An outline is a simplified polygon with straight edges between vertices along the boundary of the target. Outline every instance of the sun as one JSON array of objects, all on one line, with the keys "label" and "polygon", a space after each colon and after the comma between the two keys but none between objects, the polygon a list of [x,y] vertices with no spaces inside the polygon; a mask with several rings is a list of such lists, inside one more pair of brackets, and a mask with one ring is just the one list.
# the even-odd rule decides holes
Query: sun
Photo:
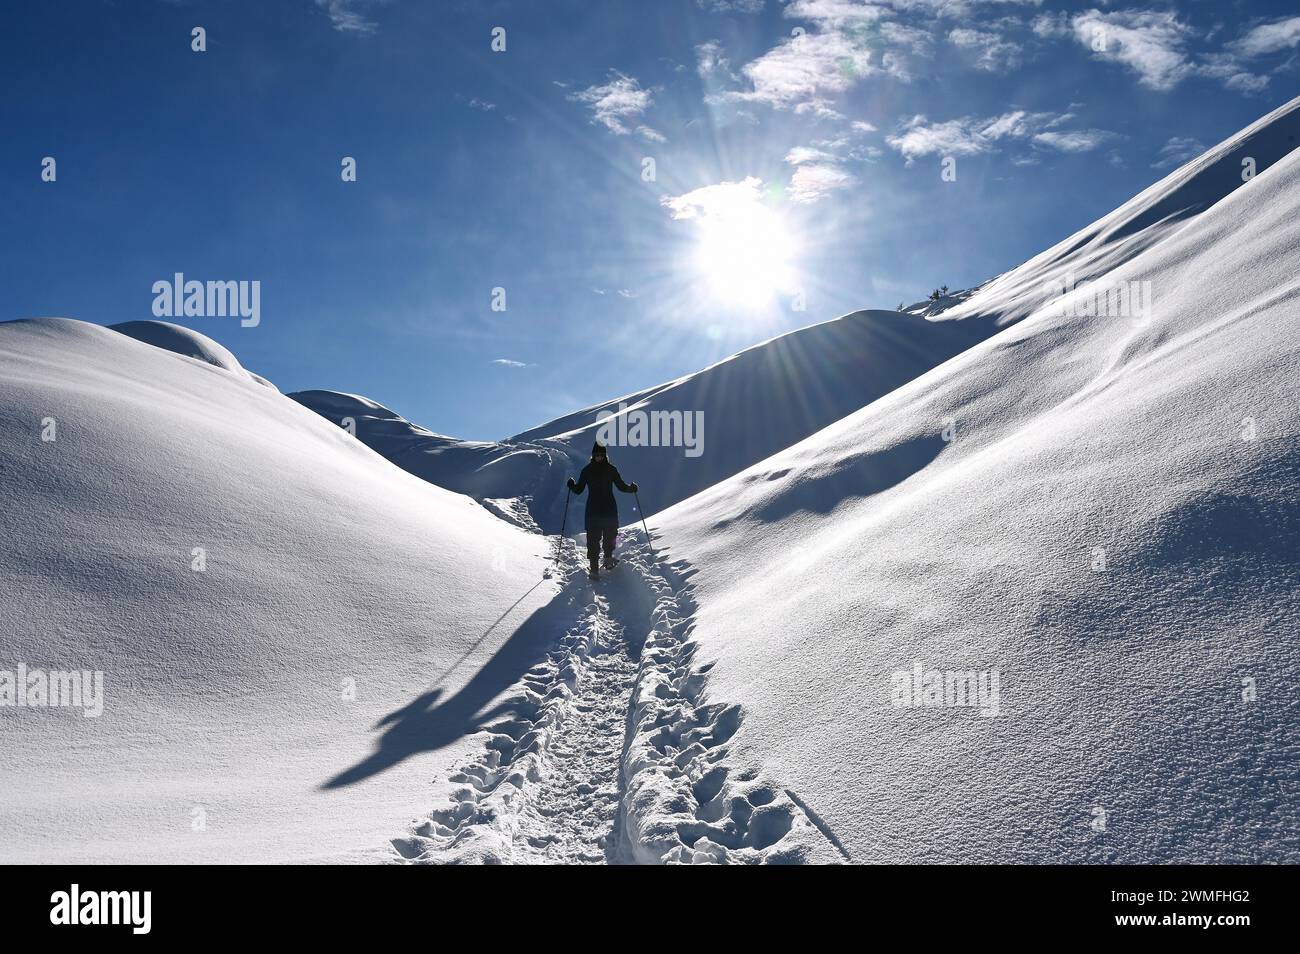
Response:
[{"label": "sun", "polygon": [[754,204],[732,210],[727,214],[711,216],[702,221],[695,251],[695,264],[711,293],[719,299],[741,305],[760,305],[770,300],[777,292],[789,288],[792,283],[794,244],[791,236],[776,213],[762,205]]},{"label": "sun", "polygon": [[797,247],[792,231],[779,213],[764,201],[760,180],[752,177],[739,182],[724,182],[702,188],[665,202],[673,210],[674,218],[689,220],[694,226],[691,263],[700,287],[718,302],[732,306],[756,308],[766,305],[779,293],[794,290]]}]

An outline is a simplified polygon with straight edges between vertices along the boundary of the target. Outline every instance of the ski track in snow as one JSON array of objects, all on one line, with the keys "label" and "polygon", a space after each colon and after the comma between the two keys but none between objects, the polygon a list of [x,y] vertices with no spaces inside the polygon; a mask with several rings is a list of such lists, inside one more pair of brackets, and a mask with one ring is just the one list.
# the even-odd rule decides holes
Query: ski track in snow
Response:
[{"label": "ski track in snow", "polygon": [[799,863],[849,860],[837,840],[794,794],[752,770],[729,765],[727,743],[742,723],[740,706],[705,703],[706,667],[693,668],[689,597],[674,573],[655,562],[645,545],[623,543],[620,566],[596,583],[588,581],[578,549],[571,544],[557,549],[561,588],[555,599],[567,603],[574,623],[510,692],[507,715],[487,726],[484,752],[450,776],[449,805],[417,820],[407,835],[391,840],[398,861],[409,863]]}]

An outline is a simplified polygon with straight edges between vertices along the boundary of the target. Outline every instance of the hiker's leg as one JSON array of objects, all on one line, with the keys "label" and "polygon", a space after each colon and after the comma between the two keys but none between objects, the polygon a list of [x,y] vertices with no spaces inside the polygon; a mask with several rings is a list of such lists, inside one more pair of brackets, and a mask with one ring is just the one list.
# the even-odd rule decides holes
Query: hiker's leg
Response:
[{"label": "hiker's leg", "polygon": [[602,532],[602,528],[595,526],[587,526],[587,551],[589,563],[595,567],[598,563],[600,552]]},{"label": "hiker's leg", "polygon": [[617,524],[610,524],[605,527],[603,535],[603,545],[604,555],[607,560],[612,559],[613,553],[615,548],[618,529]]}]

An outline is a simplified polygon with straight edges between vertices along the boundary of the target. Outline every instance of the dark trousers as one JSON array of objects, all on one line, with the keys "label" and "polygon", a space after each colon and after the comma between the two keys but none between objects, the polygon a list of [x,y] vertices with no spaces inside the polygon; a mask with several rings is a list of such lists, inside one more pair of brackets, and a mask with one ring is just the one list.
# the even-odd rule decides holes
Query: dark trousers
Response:
[{"label": "dark trousers", "polygon": [[602,547],[606,559],[612,558],[616,542],[618,526],[617,521],[601,521],[586,524],[588,557],[591,564],[597,564]]}]

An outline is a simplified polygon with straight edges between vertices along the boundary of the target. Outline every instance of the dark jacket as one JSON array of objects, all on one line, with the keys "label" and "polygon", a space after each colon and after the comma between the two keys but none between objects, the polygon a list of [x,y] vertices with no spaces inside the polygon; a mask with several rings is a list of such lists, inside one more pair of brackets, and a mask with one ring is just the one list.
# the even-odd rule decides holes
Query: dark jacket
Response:
[{"label": "dark jacket", "polygon": [[623,481],[617,469],[607,460],[593,460],[584,467],[574,488],[574,493],[581,494],[588,486],[590,490],[586,505],[585,519],[587,526],[612,524],[618,526],[618,512],[613,490],[616,485],[621,492],[632,493],[631,487]]}]

